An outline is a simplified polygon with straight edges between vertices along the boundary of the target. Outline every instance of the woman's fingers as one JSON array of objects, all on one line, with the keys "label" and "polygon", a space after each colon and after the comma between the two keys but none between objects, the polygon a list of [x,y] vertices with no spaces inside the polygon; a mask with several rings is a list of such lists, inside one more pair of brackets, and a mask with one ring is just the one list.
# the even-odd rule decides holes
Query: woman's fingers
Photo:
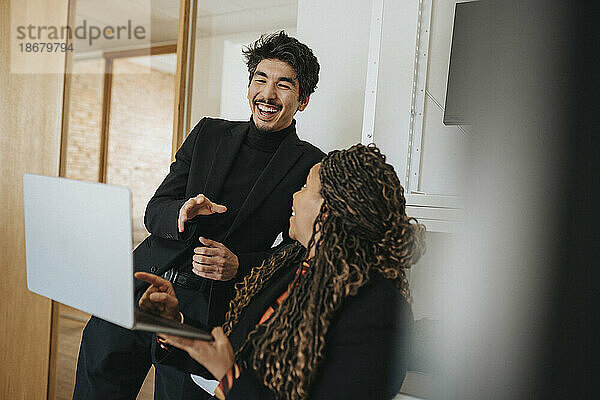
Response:
[{"label": "woman's fingers", "polygon": [[137,272],[133,274],[135,278],[141,280],[156,286],[169,286],[170,282],[167,280],[157,275],[145,272]]},{"label": "woman's fingers", "polygon": [[155,303],[162,304],[166,308],[172,309],[178,307],[178,302],[177,298],[167,293],[163,292],[153,292],[155,293],[150,293],[148,297],[151,302],[157,304]]},{"label": "woman's fingers", "polygon": [[185,350],[189,347],[192,341],[191,339],[187,338],[160,333],[159,336],[163,337],[167,342],[169,344],[180,349]]},{"label": "woman's fingers", "polygon": [[206,356],[208,348],[212,347],[213,342],[209,342],[196,339],[193,339],[170,335],[164,334],[159,335],[165,338],[168,344],[178,348],[185,351],[193,358],[197,361],[203,364],[205,363],[207,358]]},{"label": "woman's fingers", "polygon": [[169,293],[174,295],[174,290],[171,282],[159,276],[150,273],[142,272],[136,272],[133,277],[146,282],[152,285],[145,291],[151,293],[156,291]]},{"label": "woman's fingers", "polygon": [[215,344],[218,345],[222,343],[229,343],[229,339],[228,338],[225,334],[222,327],[219,326],[212,329],[211,333],[214,339]]},{"label": "woman's fingers", "polygon": [[211,342],[194,339],[185,338],[169,335],[159,334],[166,339],[167,343],[187,352],[192,358],[206,367],[213,376],[220,380],[232,366],[234,362],[234,356],[233,349],[228,339],[220,326],[212,330],[212,334],[215,340]]},{"label": "woman's fingers", "polygon": [[138,272],[133,275],[138,279],[139,279],[151,284],[142,295],[138,303],[141,309],[162,315],[164,317],[173,319],[177,319],[178,313],[178,301],[171,283],[167,280],[153,274],[142,272]]}]

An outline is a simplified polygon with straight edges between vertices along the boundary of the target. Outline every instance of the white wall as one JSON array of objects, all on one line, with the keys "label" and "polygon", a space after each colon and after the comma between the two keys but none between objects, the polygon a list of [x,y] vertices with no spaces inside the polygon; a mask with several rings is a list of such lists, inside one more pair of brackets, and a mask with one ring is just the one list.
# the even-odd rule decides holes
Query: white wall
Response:
[{"label": "white wall", "polygon": [[223,72],[221,86],[221,93],[220,116],[225,119],[232,120],[240,120],[247,119],[250,113],[247,97],[248,73],[241,50],[243,46],[248,43],[237,40],[225,40],[223,44],[223,56],[222,60]]},{"label": "white wall", "polygon": [[444,290],[454,278],[452,258],[456,244],[456,235],[436,232],[428,232],[426,235],[427,249],[419,263],[412,267],[409,273],[409,280],[412,298],[413,302],[412,307],[415,319],[429,318],[438,320],[442,318],[444,312],[450,312],[444,306],[445,299],[441,294]]},{"label": "white wall", "polygon": [[[320,82],[304,115],[298,116],[298,129],[301,136],[326,151],[337,148],[344,148],[361,141],[372,5],[372,1],[352,0],[342,2],[321,2],[314,0],[300,0],[298,12],[298,38],[312,48],[321,65]],[[390,1],[386,0],[384,6],[374,136],[375,142],[395,168],[400,180],[404,185],[409,141],[409,131],[419,0]],[[433,105],[431,100],[426,100],[425,121],[422,148],[421,189],[434,194],[460,194],[460,178],[463,168],[464,134],[455,127],[443,127],[442,112]],[[429,317],[438,318],[439,289],[450,275],[447,259],[452,247],[453,235],[438,233],[427,233],[428,251],[420,263],[413,268],[410,277],[416,318]],[[421,50],[430,51],[428,69],[428,90],[444,105],[454,6],[454,0],[433,0],[430,46]]]},{"label": "white wall", "polygon": [[299,136],[318,146],[324,151],[347,147],[360,141],[364,103],[364,92],[367,64],[371,2],[363,0],[351,0],[340,2],[309,0],[299,0],[298,5],[298,39],[311,47],[318,59],[321,66],[320,78],[317,90],[311,97],[309,105],[305,111],[297,116]]},{"label": "white wall", "polygon": [[446,92],[454,13],[455,1],[441,0],[433,0],[432,5],[431,27],[427,81],[427,90],[431,96],[426,96],[423,130],[419,190],[430,194],[459,195],[464,194],[465,190],[464,174],[465,166],[465,153],[470,135],[455,126],[443,126],[443,110],[438,107],[431,97],[435,98],[441,106],[445,105]]},{"label": "white wall", "polygon": [[218,117],[220,114],[222,72],[223,44],[227,37],[225,36],[215,36],[204,38],[197,37],[195,47],[193,81],[191,115],[191,124],[192,126],[204,116]]},{"label": "white wall", "polygon": [[[342,148],[361,141],[365,86],[368,58],[372,0],[348,0],[342,8],[339,2],[321,2],[314,0],[300,0],[298,12],[298,37],[313,49],[321,64],[320,83],[304,115],[297,116],[300,134],[326,151],[336,148]],[[384,8],[378,81],[374,139],[396,169],[401,181],[405,184],[409,143],[409,129],[419,1],[415,0],[391,1],[384,1]],[[431,96],[426,98],[421,148],[414,156],[421,158],[418,190],[431,194],[460,195],[464,190],[464,152],[469,135],[454,126],[447,127],[442,124],[443,112],[431,97],[443,107],[445,99],[455,0],[432,0],[432,11],[429,47],[425,46],[420,50],[428,53],[427,76],[427,90]]]},{"label": "white wall", "polygon": [[[342,8],[338,2],[321,2],[314,0],[300,0],[298,14],[298,37],[313,49],[321,64],[321,73],[319,87],[311,99],[310,116],[299,120],[299,126],[304,137],[326,151],[337,148],[344,148],[361,141],[368,56],[372,1],[356,0],[345,1]],[[402,177],[406,166],[411,95],[418,6],[418,0],[385,2],[382,32],[375,129],[375,140]]]},{"label": "white wall", "polygon": [[408,135],[409,131],[415,51],[419,0],[391,1],[384,1],[384,12],[382,29],[380,61],[378,80],[374,135],[374,141],[387,156],[388,162],[394,166],[402,184],[406,186],[405,178],[409,141]]}]

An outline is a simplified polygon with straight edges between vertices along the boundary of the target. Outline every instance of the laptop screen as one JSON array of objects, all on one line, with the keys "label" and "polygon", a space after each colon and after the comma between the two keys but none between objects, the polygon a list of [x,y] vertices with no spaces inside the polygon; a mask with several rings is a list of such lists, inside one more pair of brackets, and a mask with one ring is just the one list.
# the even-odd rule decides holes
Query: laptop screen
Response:
[{"label": "laptop screen", "polygon": [[103,184],[29,174],[23,176],[27,275],[28,287],[31,291],[125,327],[132,328],[134,320],[134,296],[131,221],[131,195],[129,189]]}]

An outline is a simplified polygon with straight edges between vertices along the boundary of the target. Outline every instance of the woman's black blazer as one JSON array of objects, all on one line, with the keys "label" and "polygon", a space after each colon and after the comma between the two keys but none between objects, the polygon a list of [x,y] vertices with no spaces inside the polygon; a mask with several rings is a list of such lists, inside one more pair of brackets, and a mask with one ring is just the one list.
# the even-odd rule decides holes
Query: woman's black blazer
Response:
[{"label": "woman's black blazer", "polygon": [[[310,399],[390,399],[399,391],[406,373],[413,328],[413,318],[410,306],[391,281],[374,273],[369,283],[360,289],[357,295],[346,299],[331,325],[326,340],[325,360],[318,368],[316,381],[310,390]],[[294,277],[296,268],[290,268],[286,271],[280,271],[270,284],[257,295],[242,315],[238,324],[229,337],[234,350],[239,348],[248,334],[255,326],[268,307],[287,287]],[[263,399],[274,398],[271,392],[259,382],[253,371],[243,371],[228,395],[227,399]],[[175,349],[167,353],[156,345],[153,350],[154,361],[177,367],[185,371],[206,376],[206,370],[193,360],[185,353]]]}]

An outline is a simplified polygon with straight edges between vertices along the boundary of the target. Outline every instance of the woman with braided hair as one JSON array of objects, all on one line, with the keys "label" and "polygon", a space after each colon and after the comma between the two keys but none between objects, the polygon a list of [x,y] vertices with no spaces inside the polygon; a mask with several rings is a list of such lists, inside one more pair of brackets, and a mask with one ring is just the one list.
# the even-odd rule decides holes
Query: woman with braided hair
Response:
[{"label": "woman with braided hair", "polygon": [[[224,326],[213,329],[214,342],[206,342],[161,334],[168,346],[156,346],[154,354],[157,361],[194,373],[200,373],[200,363],[220,382],[214,394],[219,398],[236,399],[389,399],[397,393],[405,376],[408,359],[408,343],[413,323],[406,270],[418,261],[424,250],[424,226],[406,215],[403,189],[393,168],[376,147],[359,145],[340,151],[333,151],[311,169],[305,186],[294,194],[289,234],[296,242],[267,260],[236,286],[237,292],[231,303]],[[148,291],[163,292],[143,297],[139,305],[173,318],[180,318],[176,301],[169,290],[169,282],[157,277],[137,274],[152,284]]]}]

